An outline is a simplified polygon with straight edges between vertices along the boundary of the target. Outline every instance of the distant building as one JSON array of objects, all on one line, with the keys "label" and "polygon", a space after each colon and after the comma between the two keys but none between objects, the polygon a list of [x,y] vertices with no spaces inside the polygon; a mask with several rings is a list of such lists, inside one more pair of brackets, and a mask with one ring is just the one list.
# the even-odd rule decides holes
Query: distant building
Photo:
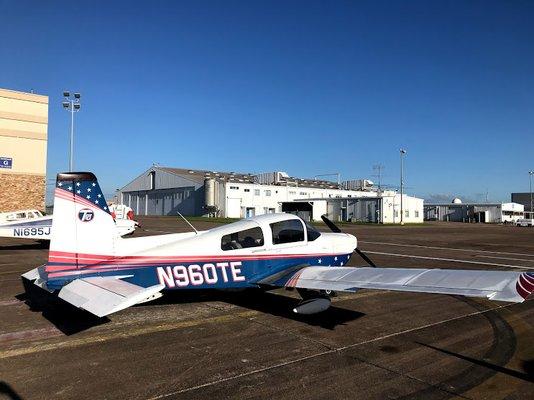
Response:
[{"label": "distant building", "polygon": [[[212,216],[234,218],[243,218],[267,213],[284,212],[296,213],[306,220],[320,220],[321,214],[327,214],[334,220],[375,222],[380,223],[400,223],[400,195],[393,191],[379,192],[374,189],[371,182],[367,180],[347,181],[340,184],[328,181],[291,177],[282,171],[256,174],[183,169],[153,166],[122,188],[119,193],[120,201],[132,208],[137,215],[177,215],[177,212],[190,216]],[[405,195],[403,199],[404,222],[423,222],[423,200]]]},{"label": "distant building", "polygon": [[523,204],[513,203],[462,203],[460,199],[455,198],[452,203],[424,203],[424,219],[428,221],[472,222],[487,223],[513,223],[524,216],[524,208]]},{"label": "distant building", "polygon": [[0,203],[0,212],[4,212],[25,209],[33,209],[44,210],[45,206],[47,141],[48,109],[48,96],[0,89],[0,186],[1,190]]},{"label": "distant building", "polygon": [[524,192],[522,193],[512,193],[511,196],[511,201],[517,203],[522,204],[527,212],[533,212],[534,210],[530,209],[531,201],[531,193],[529,192]]}]

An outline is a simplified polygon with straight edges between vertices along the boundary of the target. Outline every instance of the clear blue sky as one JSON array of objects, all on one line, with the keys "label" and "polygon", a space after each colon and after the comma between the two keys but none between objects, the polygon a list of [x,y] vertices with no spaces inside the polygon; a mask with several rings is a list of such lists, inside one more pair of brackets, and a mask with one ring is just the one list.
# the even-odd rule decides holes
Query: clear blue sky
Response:
[{"label": "clear blue sky", "polygon": [[50,178],[67,167],[69,115],[60,108],[63,88],[83,93],[83,109],[76,117],[76,169],[96,172],[106,194],[130,181],[154,162],[169,166],[252,172],[284,170],[292,175],[305,176],[340,171],[343,179],[369,177],[374,163],[385,165],[385,183],[398,184],[398,148],[407,148],[406,177],[408,192],[422,196],[453,195],[476,198],[488,190],[490,200],[508,200],[510,191],[528,191],[528,170],[533,168],[534,113],[534,1],[434,1],[336,2],[290,1],[142,2],[94,1],[88,2],[0,0],[0,87],[50,95],[48,173]]}]

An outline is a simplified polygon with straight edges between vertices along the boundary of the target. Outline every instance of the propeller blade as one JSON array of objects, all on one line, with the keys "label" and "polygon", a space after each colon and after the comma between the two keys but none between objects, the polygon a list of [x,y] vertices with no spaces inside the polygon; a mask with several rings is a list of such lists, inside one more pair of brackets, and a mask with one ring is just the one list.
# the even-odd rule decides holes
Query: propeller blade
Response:
[{"label": "propeller blade", "polygon": [[372,260],[360,250],[357,248],[356,247],[355,251],[359,256],[371,266],[375,268],[376,268],[376,266]]},{"label": "propeller blade", "polygon": [[[330,220],[325,216],[327,215],[322,215],[321,217],[324,223],[330,228],[332,232],[337,233],[342,233],[341,229],[337,226]],[[360,250],[356,247],[355,251],[361,258],[371,266],[376,268],[376,266],[372,260],[368,257]]]},{"label": "propeller blade", "polygon": [[323,221],[329,228],[332,232],[337,233],[341,233],[341,230],[330,220],[325,216],[327,215],[322,215],[321,217]]}]

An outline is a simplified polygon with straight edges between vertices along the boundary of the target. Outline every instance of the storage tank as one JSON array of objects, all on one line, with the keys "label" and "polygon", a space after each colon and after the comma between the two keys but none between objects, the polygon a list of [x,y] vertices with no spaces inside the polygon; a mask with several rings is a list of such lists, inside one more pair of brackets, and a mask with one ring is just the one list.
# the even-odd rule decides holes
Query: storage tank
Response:
[{"label": "storage tank", "polygon": [[216,180],[213,178],[206,178],[204,182],[205,194],[205,207],[208,208],[215,208],[216,204]]}]

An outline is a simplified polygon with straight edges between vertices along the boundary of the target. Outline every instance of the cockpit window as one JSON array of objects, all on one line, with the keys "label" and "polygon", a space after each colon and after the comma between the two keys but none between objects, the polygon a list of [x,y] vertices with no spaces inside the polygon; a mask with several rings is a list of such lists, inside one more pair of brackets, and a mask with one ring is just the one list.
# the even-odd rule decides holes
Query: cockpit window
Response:
[{"label": "cockpit window", "polygon": [[305,221],[307,232],[308,241],[313,241],[317,239],[321,234],[318,230],[309,223]]},{"label": "cockpit window", "polygon": [[263,232],[260,227],[258,227],[249,229],[229,234],[222,237],[221,242],[221,249],[225,251],[245,248],[258,247],[263,246],[264,242]]},{"label": "cockpit window", "polygon": [[294,242],[304,241],[304,229],[302,224],[300,220],[292,219],[270,224],[272,232],[272,236],[273,244],[293,243]]}]

